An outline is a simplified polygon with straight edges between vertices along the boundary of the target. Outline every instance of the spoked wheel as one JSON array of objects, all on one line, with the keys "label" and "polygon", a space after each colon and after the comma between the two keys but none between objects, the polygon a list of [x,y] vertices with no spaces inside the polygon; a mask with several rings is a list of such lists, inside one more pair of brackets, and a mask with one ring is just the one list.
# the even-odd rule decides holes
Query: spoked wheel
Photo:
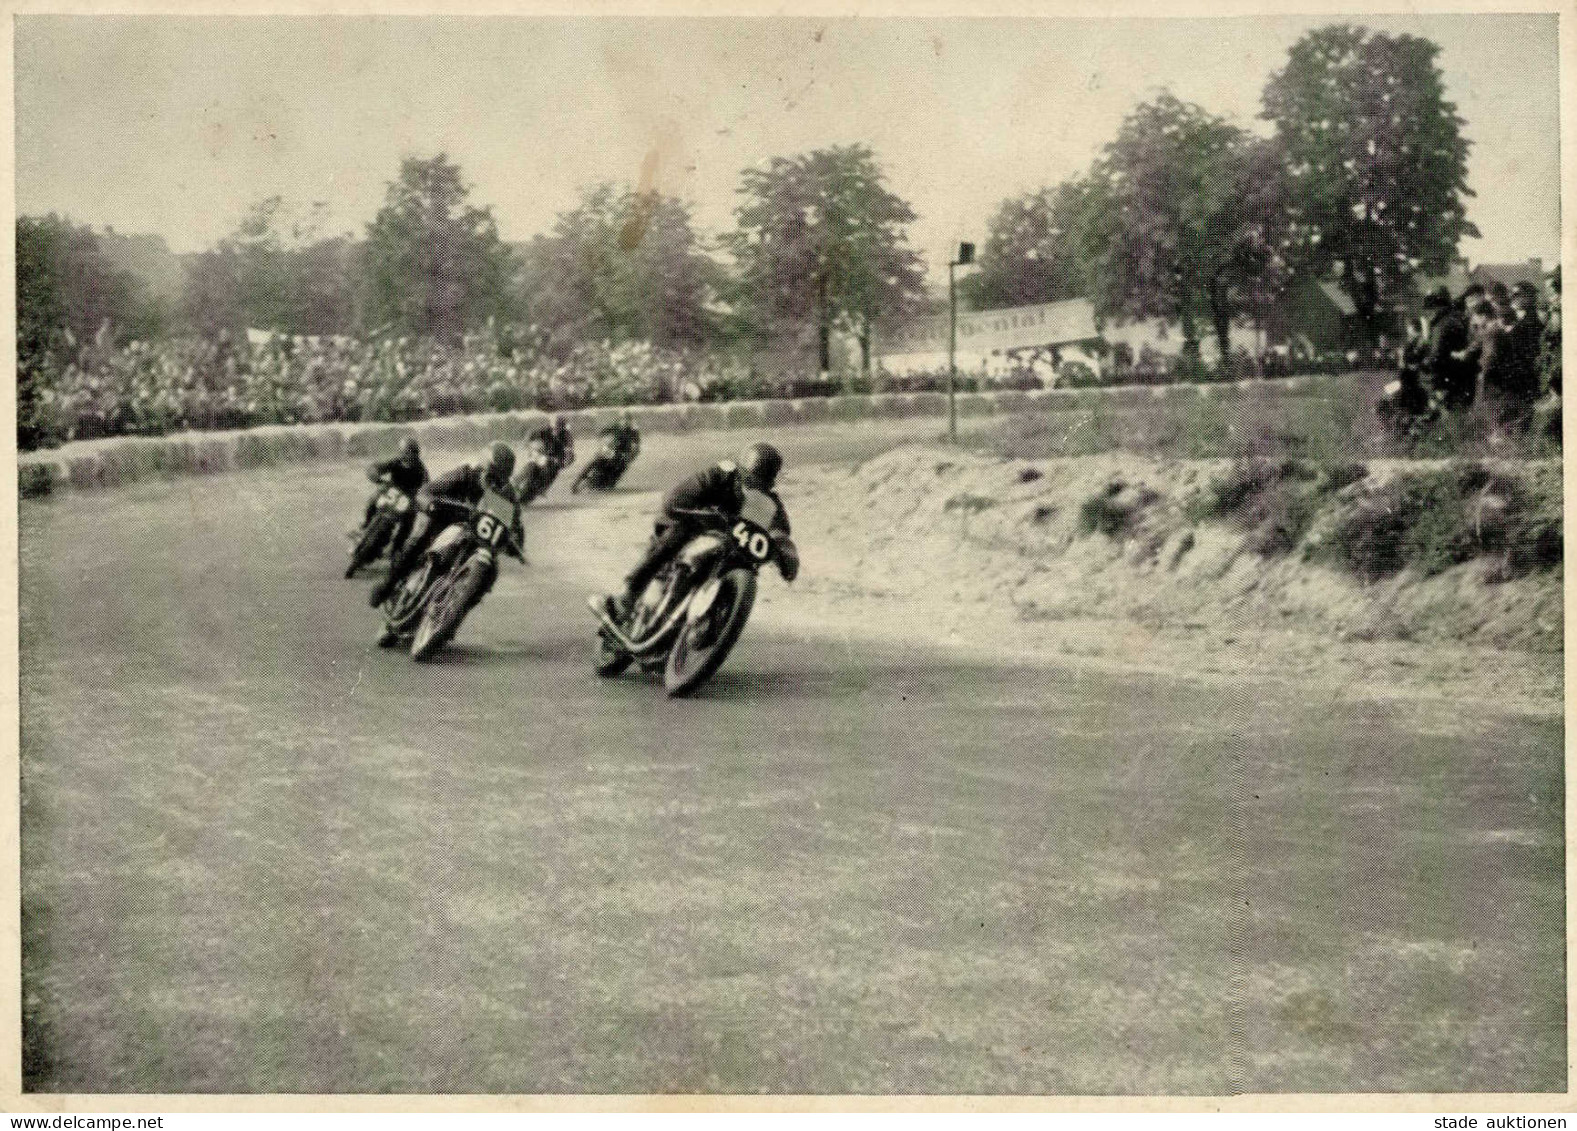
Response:
[{"label": "spoked wheel", "polygon": [[709,609],[684,625],[669,652],[664,675],[664,687],[670,697],[682,697],[696,689],[716,672],[739,638],[751,611],[756,590],[756,576],[748,570],[734,569],[721,577],[719,590]]},{"label": "spoked wheel", "polygon": [[418,662],[427,659],[452,638],[470,609],[480,599],[487,583],[487,566],[474,557],[464,565],[459,575],[446,585],[440,583],[440,589],[434,592],[412,643],[411,657]]},{"label": "spoked wheel", "polygon": [[391,646],[404,636],[408,636],[416,619],[420,614],[436,564],[429,558],[419,569],[408,575],[384,604],[385,616],[385,627],[379,638],[379,647]]}]

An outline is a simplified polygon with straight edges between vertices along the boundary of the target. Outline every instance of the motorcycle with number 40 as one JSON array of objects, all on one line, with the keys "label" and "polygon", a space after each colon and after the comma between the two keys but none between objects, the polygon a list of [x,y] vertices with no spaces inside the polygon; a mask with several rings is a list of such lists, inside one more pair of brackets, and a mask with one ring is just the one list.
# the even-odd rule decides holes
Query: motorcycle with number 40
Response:
[{"label": "motorcycle with number 40", "polygon": [[598,597],[588,603],[599,620],[595,673],[606,678],[614,678],[635,662],[648,672],[662,672],[666,693],[679,698],[696,690],[717,671],[739,639],[753,607],[761,567],[774,560],[786,578],[793,576],[784,559],[798,554],[790,540],[774,538],[771,529],[777,505],[769,495],[747,488],[741,514],[731,519],[715,511],[717,525],[694,536],[657,575],[637,599],[624,624],[615,623]]},{"label": "motorcycle with number 40", "polygon": [[466,616],[491,589],[498,575],[498,555],[502,552],[525,562],[523,549],[514,532],[515,506],[509,499],[489,488],[475,507],[467,507],[467,520],[447,527],[429,547],[418,564],[382,605],[386,620],[376,643],[381,647],[393,647],[410,640],[410,656],[418,662],[429,658],[454,637]]}]

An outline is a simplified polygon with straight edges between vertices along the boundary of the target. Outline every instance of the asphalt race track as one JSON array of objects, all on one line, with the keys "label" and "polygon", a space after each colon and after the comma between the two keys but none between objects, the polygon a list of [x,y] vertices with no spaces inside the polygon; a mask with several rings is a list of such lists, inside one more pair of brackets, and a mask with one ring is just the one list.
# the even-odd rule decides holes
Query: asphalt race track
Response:
[{"label": "asphalt race track", "polygon": [[[608,505],[567,496],[567,479],[528,513],[529,568],[506,561],[499,585],[434,664],[375,649],[367,580],[343,581],[344,531],[366,495],[359,468],[347,464],[184,480],[22,504],[22,865],[26,1087],[65,1092],[359,1092],[1192,1093],[1251,1091],[1537,1091],[1565,1089],[1561,722],[1439,702],[1345,700],[1284,688],[1087,672],[793,629],[791,589],[764,578],[778,614],[753,623],[717,679],[692,701],[668,702],[652,679],[596,680],[575,550],[554,540],[575,508]],[[653,491],[748,436],[652,437],[624,491]],[[936,423],[787,432],[791,461],[855,459]]]}]

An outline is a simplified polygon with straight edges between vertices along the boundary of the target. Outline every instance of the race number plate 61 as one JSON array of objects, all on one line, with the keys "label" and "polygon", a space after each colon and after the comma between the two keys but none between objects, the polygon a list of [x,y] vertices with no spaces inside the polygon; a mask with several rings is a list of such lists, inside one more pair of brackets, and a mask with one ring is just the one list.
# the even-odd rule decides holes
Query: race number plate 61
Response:
[{"label": "race number plate 61", "polygon": [[766,561],[771,556],[772,544],[767,534],[759,528],[744,520],[736,521],[731,532],[731,536],[741,549],[760,562]]},{"label": "race number plate 61", "polygon": [[508,527],[495,516],[484,511],[476,518],[475,529],[477,537],[482,541],[492,546],[497,547],[508,533]]}]

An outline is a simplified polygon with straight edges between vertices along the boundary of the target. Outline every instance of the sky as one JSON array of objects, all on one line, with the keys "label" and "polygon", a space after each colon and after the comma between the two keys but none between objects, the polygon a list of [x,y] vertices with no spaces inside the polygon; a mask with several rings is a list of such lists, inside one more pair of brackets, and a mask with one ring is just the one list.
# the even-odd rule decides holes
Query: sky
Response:
[{"label": "sky", "polygon": [[[1002,200],[1084,171],[1132,108],[1165,89],[1259,132],[1260,91],[1300,35],[1339,16],[1198,19],[610,19],[471,17],[73,17],[18,15],[15,26],[16,206],[20,214],[62,213],[79,223],[163,236],[176,252],[204,249],[235,228],[251,204],[277,193],[300,208],[322,201],[333,233],[363,233],[404,157],[448,153],[510,241],[547,231],[584,189],[603,181],[650,186],[690,201],[698,227],[710,234],[730,228],[742,169],[831,144],[866,143],[874,149],[890,187],[919,213],[909,233],[937,280],[958,240],[983,241],[990,215]],[[1425,36],[1442,48],[1438,61],[1471,143],[1469,217],[1483,234],[1461,248],[1475,263],[1558,257],[1560,165],[1556,17],[1536,15],[1362,16],[1364,27]]]}]

